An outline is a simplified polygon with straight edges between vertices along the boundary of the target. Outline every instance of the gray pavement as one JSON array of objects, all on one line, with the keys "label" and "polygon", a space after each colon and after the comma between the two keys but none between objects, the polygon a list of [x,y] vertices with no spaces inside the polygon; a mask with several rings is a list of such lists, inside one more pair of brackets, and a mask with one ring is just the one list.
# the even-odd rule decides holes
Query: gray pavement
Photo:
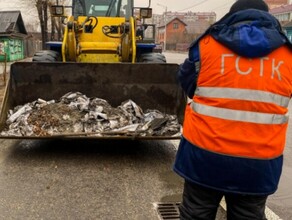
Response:
[{"label": "gray pavement", "polygon": [[153,202],[168,201],[176,201],[180,198],[181,181],[170,169],[175,151],[171,144],[164,142],[157,143],[129,141],[75,141],[19,141],[1,140],[0,159],[0,219],[154,219],[159,218],[153,207]]}]

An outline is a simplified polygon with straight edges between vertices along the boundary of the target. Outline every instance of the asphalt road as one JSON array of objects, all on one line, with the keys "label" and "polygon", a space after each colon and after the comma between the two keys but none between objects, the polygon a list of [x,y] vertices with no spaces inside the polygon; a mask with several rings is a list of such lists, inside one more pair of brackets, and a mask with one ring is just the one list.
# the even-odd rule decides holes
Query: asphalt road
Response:
[{"label": "asphalt road", "polygon": [[[10,140],[0,139],[0,220],[5,219],[29,220],[38,219],[52,220],[61,219],[86,220],[90,219],[121,220],[158,220],[158,214],[155,208],[156,203],[171,203],[180,202],[183,180],[172,172],[172,165],[175,157],[178,141],[129,141],[121,140],[117,141],[75,140],[45,140],[41,141],[25,140]],[[292,163],[291,148],[292,130],[290,125],[287,145],[291,147],[286,149],[287,157],[284,168],[283,176],[278,192],[268,200],[269,219],[292,219],[292,194],[291,185]],[[166,53],[168,62],[181,63],[187,54]],[[225,219],[224,209],[220,207],[217,219]]]},{"label": "asphalt road", "polygon": [[60,140],[50,141],[22,141],[0,140],[0,219],[110,219],[158,219],[158,215],[154,209],[154,203],[164,201],[178,201],[181,193],[181,180],[171,172],[171,166],[175,153],[175,147],[169,142],[161,141],[157,142],[117,141]]}]

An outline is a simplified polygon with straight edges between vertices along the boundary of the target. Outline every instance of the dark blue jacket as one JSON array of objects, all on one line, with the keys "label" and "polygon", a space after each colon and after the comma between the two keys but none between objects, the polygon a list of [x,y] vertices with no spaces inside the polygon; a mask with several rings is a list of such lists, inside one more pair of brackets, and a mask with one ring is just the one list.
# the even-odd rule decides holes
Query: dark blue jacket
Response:
[{"label": "dark blue jacket", "polygon": [[[226,192],[243,194],[266,195],[272,194],[276,191],[279,181],[281,173],[283,161],[283,156],[270,160],[262,160],[232,157],[218,154],[204,150],[192,144],[182,137],[177,154],[173,170],[186,179],[195,183],[211,188]],[[200,62],[199,41],[206,35],[210,35],[219,42],[241,56],[252,58],[265,56],[285,44],[292,48],[291,44],[283,32],[279,23],[273,16],[266,12],[253,9],[248,9],[232,14],[228,14],[219,21],[210,27],[204,34],[191,44],[189,52],[189,57],[180,67],[178,76],[181,86],[187,94],[189,98],[193,97],[199,72]]]}]

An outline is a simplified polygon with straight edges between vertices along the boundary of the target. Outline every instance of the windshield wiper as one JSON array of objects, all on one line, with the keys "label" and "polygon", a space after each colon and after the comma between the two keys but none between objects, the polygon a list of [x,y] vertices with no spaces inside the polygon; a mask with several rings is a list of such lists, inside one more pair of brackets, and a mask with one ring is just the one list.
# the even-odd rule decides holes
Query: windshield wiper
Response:
[{"label": "windshield wiper", "polygon": [[116,0],[111,0],[110,5],[109,3],[109,7],[106,13],[106,17],[110,17],[112,10],[115,4]]}]

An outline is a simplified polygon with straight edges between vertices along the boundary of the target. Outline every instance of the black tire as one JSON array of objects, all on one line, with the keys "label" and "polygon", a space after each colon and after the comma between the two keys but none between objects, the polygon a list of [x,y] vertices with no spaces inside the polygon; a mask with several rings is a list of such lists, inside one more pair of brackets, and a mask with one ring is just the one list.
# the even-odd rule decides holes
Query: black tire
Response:
[{"label": "black tire", "polygon": [[166,58],[163,54],[159,53],[144,53],[146,54],[142,54],[139,59],[139,62],[148,63],[166,63]]},{"label": "black tire", "polygon": [[47,50],[41,50],[43,51],[39,51],[34,54],[32,61],[35,62],[56,62],[61,61],[61,58],[60,53],[56,52],[57,51]]}]

